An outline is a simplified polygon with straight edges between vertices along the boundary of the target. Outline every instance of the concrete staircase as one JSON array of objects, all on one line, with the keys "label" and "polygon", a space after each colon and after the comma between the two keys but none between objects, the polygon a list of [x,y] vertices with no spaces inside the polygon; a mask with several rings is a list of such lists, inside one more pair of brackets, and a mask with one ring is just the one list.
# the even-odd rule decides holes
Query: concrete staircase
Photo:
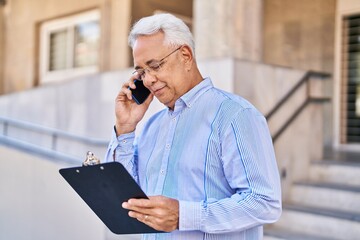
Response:
[{"label": "concrete staircase", "polygon": [[347,240],[351,240],[360,239],[360,153],[345,154],[337,155],[332,154],[327,156],[326,160],[313,162],[310,167],[309,179],[307,181],[297,182],[292,187],[289,199],[283,203],[283,213],[280,220],[276,223],[265,227],[264,240],[277,240],[281,239],[294,240],[305,240],[309,239],[320,240],[342,239]]}]

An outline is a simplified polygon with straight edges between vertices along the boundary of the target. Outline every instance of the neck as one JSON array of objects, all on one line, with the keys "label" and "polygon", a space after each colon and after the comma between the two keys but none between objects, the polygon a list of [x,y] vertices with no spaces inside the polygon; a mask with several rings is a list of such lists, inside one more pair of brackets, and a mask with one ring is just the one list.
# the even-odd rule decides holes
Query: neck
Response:
[{"label": "neck", "polygon": [[190,81],[188,86],[183,92],[176,100],[172,105],[167,105],[167,106],[170,110],[174,110],[175,102],[182,96],[188,92],[201,82],[203,79],[202,75],[201,74],[197,68],[193,69],[195,70],[190,70],[190,71],[187,77],[186,78]]},{"label": "neck", "polygon": [[189,90],[188,88],[188,92],[190,90],[200,83],[203,79],[202,75],[201,74],[198,69],[199,68],[194,68],[194,70],[191,70],[189,76],[189,77],[191,80],[191,84]]}]

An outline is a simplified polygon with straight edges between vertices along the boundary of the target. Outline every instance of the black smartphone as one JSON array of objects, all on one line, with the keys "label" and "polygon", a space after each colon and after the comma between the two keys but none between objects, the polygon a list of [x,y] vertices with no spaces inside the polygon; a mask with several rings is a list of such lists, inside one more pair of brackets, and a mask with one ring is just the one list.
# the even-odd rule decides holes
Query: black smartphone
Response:
[{"label": "black smartphone", "polygon": [[144,85],[142,80],[137,80],[137,78],[134,82],[136,89],[133,89],[129,88],[132,92],[132,96],[134,101],[138,104],[140,105],[141,104],[147,99],[150,93],[150,92]]}]

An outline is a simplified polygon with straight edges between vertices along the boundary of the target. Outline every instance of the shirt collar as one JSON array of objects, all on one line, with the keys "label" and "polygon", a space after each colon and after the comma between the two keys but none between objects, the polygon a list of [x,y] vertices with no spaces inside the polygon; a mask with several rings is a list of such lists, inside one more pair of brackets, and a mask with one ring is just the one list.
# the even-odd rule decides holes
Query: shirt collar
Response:
[{"label": "shirt collar", "polygon": [[191,107],[196,101],[199,97],[209,89],[213,87],[213,85],[211,79],[208,77],[207,77],[197,85],[189,91],[179,98],[184,102],[187,107]]},{"label": "shirt collar", "polygon": [[175,102],[174,111],[173,111],[169,109],[169,113],[171,117],[178,114],[186,107],[190,108],[196,101],[199,97],[209,89],[213,87],[213,86],[212,82],[210,78],[206,78],[189,91],[182,96]]}]

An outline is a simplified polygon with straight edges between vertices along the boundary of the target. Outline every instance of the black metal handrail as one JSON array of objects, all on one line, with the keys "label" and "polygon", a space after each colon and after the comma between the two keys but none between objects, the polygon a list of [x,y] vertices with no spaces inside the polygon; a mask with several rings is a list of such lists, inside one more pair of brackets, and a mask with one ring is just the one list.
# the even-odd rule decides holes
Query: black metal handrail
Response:
[{"label": "black metal handrail", "polygon": [[[273,108],[265,117],[266,117],[267,121],[269,121],[274,114],[279,111],[284,104],[300,89],[300,87],[307,83],[308,83],[311,77],[317,77],[321,79],[327,79],[331,77],[331,74],[327,73],[313,71],[309,71],[304,74],[304,75],[296,85],[292,88],[290,90]],[[329,101],[329,98],[319,98],[313,99],[309,96],[309,92],[307,92],[307,96],[306,99],[303,104],[300,105],[278,131],[272,136],[273,142],[277,141],[276,140],[296,118],[309,103],[315,101]]]}]

